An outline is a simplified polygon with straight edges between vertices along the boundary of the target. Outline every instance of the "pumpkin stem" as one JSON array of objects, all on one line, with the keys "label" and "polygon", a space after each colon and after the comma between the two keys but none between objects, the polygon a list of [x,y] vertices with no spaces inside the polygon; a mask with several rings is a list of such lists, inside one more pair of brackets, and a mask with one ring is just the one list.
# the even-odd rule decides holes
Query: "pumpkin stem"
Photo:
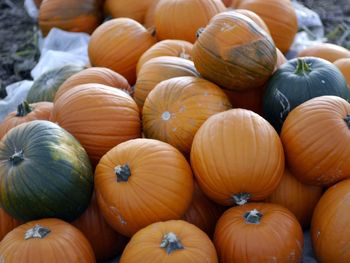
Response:
[{"label": "pumpkin stem", "polygon": [[196,32],[196,38],[199,38],[200,34],[206,29],[203,27],[199,28]]},{"label": "pumpkin stem", "polygon": [[160,248],[164,248],[168,254],[172,253],[172,252],[177,250],[184,249],[184,248],[180,241],[176,235],[176,234],[170,232],[166,234],[165,234],[160,245]]},{"label": "pumpkin stem", "polygon": [[27,101],[24,101],[17,106],[17,111],[16,116],[21,117],[23,117],[30,113],[32,110],[32,108]]},{"label": "pumpkin stem", "polygon": [[233,195],[233,199],[236,205],[243,205],[247,203],[251,196],[251,194],[249,193],[238,193],[240,194]]},{"label": "pumpkin stem", "polygon": [[250,211],[245,213],[244,216],[245,220],[247,224],[259,224],[263,215],[264,214],[260,213],[257,209],[254,209]]},{"label": "pumpkin stem", "polygon": [[297,66],[295,72],[295,74],[300,75],[305,75],[310,72],[312,71],[310,64],[306,64],[308,63],[302,58],[298,58],[297,61]]},{"label": "pumpkin stem", "polygon": [[33,238],[39,238],[41,239],[46,237],[51,231],[50,229],[42,226],[38,224],[37,223],[34,227],[26,231],[25,234],[24,239],[27,240]]},{"label": "pumpkin stem", "polygon": [[130,168],[128,164],[124,164],[126,165],[119,165],[114,168],[114,171],[117,176],[117,182],[127,182],[129,177],[131,176],[131,173]]},{"label": "pumpkin stem", "polygon": [[11,157],[10,155],[9,159],[14,165],[20,164],[19,163],[24,160],[24,157],[23,150],[19,150],[21,151],[15,152]]},{"label": "pumpkin stem", "polygon": [[344,120],[346,123],[349,129],[350,129],[350,115],[347,115],[344,119]]}]

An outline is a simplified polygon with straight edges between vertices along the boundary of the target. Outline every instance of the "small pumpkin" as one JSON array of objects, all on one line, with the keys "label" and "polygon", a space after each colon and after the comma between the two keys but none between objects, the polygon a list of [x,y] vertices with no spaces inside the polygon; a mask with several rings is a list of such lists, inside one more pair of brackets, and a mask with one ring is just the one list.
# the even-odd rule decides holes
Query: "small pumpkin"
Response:
[{"label": "small pumpkin", "polygon": [[321,58],[326,60],[332,63],[339,59],[346,58],[350,58],[350,50],[338,45],[330,43],[320,43],[315,45],[314,45],[304,49],[300,51],[297,55],[299,57],[305,57],[309,56]]},{"label": "small pumpkin", "polygon": [[61,262],[69,263],[78,262],[82,260],[87,263],[92,263],[96,262],[94,254],[90,244],[83,234],[77,229],[68,223],[58,219],[52,218],[48,218],[29,222],[19,226],[9,233],[8,233],[0,244],[0,256],[4,262],[22,262],[33,263],[42,262],[63,263]]},{"label": "small pumpkin", "polygon": [[191,150],[191,165],[200,187],[207,196],[216,202],[223,205],[243,204],[249,200],[263,200],[269,196],[278,185],[282,177],[284,169],[284,154],[282,144],[278,135],[270,124],[259,115],[251,111],[243,109],[232,109],[227,111],[213,115],[204,122],[197,132],[194,138]]},{"label": "small pumpkin", "polygon": [[53,102],[41,102],[30,104],[26,101],[24,101],[17,106],[17,111],[8,114],[6,118],[0,124],[0,139],[12,128],[17,126],[22,123],[28,122],[34,120],[49,120],[52,110],[53,106]]},{"label": "small pumpkin", "polygon": [[166,143],[160,141],[149,139],[134,139],[120,144],[108,151],[101,159],[95,170],[95,187],[98,203],[102,213],[107,222],[117,231],[126,236],[131,236],[144,227],[155,222],[181,218],[188,208],[192,199],[193,189],[193,180],[191,168],[185,158],[177,149]]},{"label": "small pumpkin", "polygon": [[17,220],[5,212],[5,210],[0,207],[0,241],[2,241],[2,240],[8,233],[21,224],[21,222]]},{"label": "small pumpkin", "polygon": [[209,80],[226,89],[233,90],[243,90],[251,88],[260,87],[268,80],[274,69],[277,57],[275,47],[270,36],[250,19],[243,15],[233,11],[221,13],[213,17],[210,23],[200,34],[192,50],[192,55],[195,66],[202,76]]},{"label": "small pumpkin", "polygon": [[347,81],[349,90],[350,88],[350,58],[342,58],[344,59],[339,59],[334,62],[334,64],[342,73]]},{"label": "small pumpkin", "polygon": [[265,262],[282,262],[297,263],[301,262],[303,247],[303,234],[301,226],[295,217],[290,211],[283,207],[275,204],[263,203],[251,203],[241,206],[233,207],[229,209],[222,215],[217,224],[214,236],[214,242],[221,263],[242,262],[246,263]]},{"label": "small pumpkin", "polygon": [[172,220],[164,222],[158,222],[150,225],[137,232],[131,239],[124,251],[120,259],[120,263],[141,262],[145,263],[164,262],[199,263],[217,263],[218,260],[214,245],[205,233],[195,226],[182,220]]},{"label": "small pumpkin", "polygon": [[270,32],[266,24],[261,18],[261,17],[257,15],[257,14],[250,10],[244,9],[235,9],[234,11],[241,14],[246,16],[253,20],[253,21],[270,35]]}]

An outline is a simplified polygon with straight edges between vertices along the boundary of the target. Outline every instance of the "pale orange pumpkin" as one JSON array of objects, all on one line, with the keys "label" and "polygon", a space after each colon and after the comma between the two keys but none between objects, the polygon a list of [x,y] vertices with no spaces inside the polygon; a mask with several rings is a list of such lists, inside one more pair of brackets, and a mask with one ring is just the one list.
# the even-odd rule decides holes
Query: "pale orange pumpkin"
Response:
[{"label": "pale orange pumpkin", "polygon": [[350,50],[338,45],[330,43],[321,43],[314,45],[304,49],[298,52],[297,56],[300,57],[307,57],[309,56],[322,58],[332,63],[339,59],[344,58],[350,58]]},{"label": "pale orange pumpkin", "polygon": [[346,79],[348,83],[349,88],[350,90],[350,57],[348,58],[344,58],[336,60],[334,63],[342,73]]}]

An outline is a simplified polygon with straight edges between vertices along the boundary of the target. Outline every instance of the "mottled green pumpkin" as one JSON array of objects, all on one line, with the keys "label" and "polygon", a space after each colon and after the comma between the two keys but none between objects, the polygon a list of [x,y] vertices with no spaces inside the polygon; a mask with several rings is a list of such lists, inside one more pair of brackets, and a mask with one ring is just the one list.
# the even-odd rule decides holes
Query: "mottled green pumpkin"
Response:
[{"label": "mottled green pumpkin", "polygon": [[78,217],[88,206],[93,191],[93,174],[89,159],[84,149],[74,137],[62,128],[52,122],[40,120],[25,123],[11,129],[0,141],[0,205],[4,210],[17,219],[25,221],[43,218],[55,217],[70,221]]}]

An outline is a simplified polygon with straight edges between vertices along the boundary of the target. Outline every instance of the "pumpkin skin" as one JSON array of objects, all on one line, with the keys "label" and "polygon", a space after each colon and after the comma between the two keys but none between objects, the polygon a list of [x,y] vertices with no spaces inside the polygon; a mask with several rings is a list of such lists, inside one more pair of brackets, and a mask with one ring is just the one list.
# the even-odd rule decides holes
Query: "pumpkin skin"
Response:
[{"label": "pumpkin skin", "polygon": [[[0,244],[0,256],[4,262],[26,262],[30,263],[45,262],[51,262],[56,263],[67,262],[67,263],[80,262],[83,258],[85,263],[92,263],[96,262],[94,254],[90,244],[83,234],[77,229],[68,223],[58,219],[52,218],[48,218],[29,222],[19,226],[9,233]],[[36,232],[30,232],[30,230],[36,230]]]},{"label": "pumpkin skin", "polygon": [[282,65],[288,61],[282,52],[277,48],[276,49],[277,55],[277,59],[275,69],[276,70]]},{"label": "pumpkin skin", "polygon": [[0,141],[0,205],[9,214],[17,219],[25,221],[48,217],[55,217],[70,221],[78,217],[87,207],[91,197],[93,186],[93,176],[91,166],[85,150],[73,136],[57,125],[48,121],[36,120],[19,125],[11,129]]},{"label": "pumpkin skin", "polygon": [[270,32],[266,24],[257,14],[250,10],[244,9],[235,9],[234,11],[241,14],[246,16],[250,18],[251,19],[267,33],[270,35]]},{"label": "pumpkin skin", "polygon": [[30,104],[24,100],[22,103],[17,106],[17,111],[8,114],[4,120],[0,124],[0,139],[12,128],[17,126],[23,123],[35,120],[49,120],[52,110],[53,106],[53,102],[41,102]]},{"label": "pumpkin skin", "polygon": [[295,108],[288,116],[283,126],[281,134],[281,138],[285,150],[287,161],[292,172],[300,181],[306,184],[325,186],[329,186],[343,179],[350,177],[350,150],[347,146],[350,141],[349,126],[350,104],[342,98],[335,96],[323,96],[309,100]]},{"label": "pumpkin skin", "polygon": [[1,207],[0,209],[0,241],[11,231],[15,228],[21,224],[22,223],[11,216],[7,213]]},{"label": "pumpkin skin", "polygon": [[347,211],[349,206],[350,180],[348,179],[336,184],[330,188],[323,194],[314,211],[311,226],[311,236],[313,249],[318,262],[322,263],[335,262],[347,262],[350,256],[349,246],[350,238],[349,240],[350,233],[349,229],[350,217],[345,211]]},{"label": "pumpkin skin", "polygon": [[27,102],[32,103],[43,101],[47,101],[52,102],[58,89],[65,80],[84,69],[85,68],[80,66],[74,65],[65,65],[65,66],[53,69],[45,72],[39,77],[35,80],[27,95]]},{"label": "pumpkin skin", "polygon": [[60,86],[55,96],[56,101],[63,93],[72,88],[78,85],[84,84],[95,83],[101,84],[112,87],[118,88],[126,92],[130,95],[132,95],[133,91],[130,86],[126,79],[121,75],[107,68],[101,67],[90,67],[79,72],[70,77],[65,81]]},{"label": "pumpkin skin", "polygon": [[301,262],[303,246],[303,234],[302,229],[296,218],[290,211],[283,207],[275,204],[263,203],[249,203],[242,206],[233,207],[229,209],[222,215],[217,224],[214,236],[214,242],[221,263],[238,262],[242,263],[255,262],[280,262],[297,263]]},{"label": "pumpkin skin", "polygon": [[141,124],[139,111],[137,106],[133,99],[126,93],[121,90],[100,84],[83,84],[74,87],[61,95],[55,102],[51,117],[51,121],[57,123],[77,138],[86,150],[94,167],[98,163],[100,159],[105,153],[118,144],[127,140],[137,138],[141,136]]},{"label": "pumpkin skin", "polygon": [[120,259],[120,263],[131,263],[135,262],[152,263],[156,262],[173,263],[181,262],[182,263],[217,263],[218,261],[214,245],[205,233],[195,226],[182,220],[171,220],[164,222],[158,222],[150,225],[137,232],[132,238],[125,249]]},{"label": "pumpkin skin", "polygon": [[274,127],[276,131],[280,132],[283,124],[289,113],[297,106],[306,101],[315,97],[326,95],[333,95],[341,97],[350,101],[350,93],[347,87],[347,82],[339,70],[331,63],[322,59],[311,57],[305,58],[296,58],[291,60],[284,64],[276,71],[268,82],[263,101],[263,106],[264,116]]},{"label": "pumpkin skin", "polygon": [[91,63],[93,66],[102,67],[106,67],[124,76],[128,81],[130,85],[134,85],[136,78],[136,66],[141,55],[155,43],[155,39],[140,23],[128,18],[117,18],[108,21],[99,26],[93,33],[90,40],[88,48],[88,52]]},{"label": "pumpkin skin", "polygon": [[278,135],[270,124],[259,115],[251,111],[243,109],[233,109],[212,116],[206,120],[197,132],[194,138],[191,150],[191,164],[196,178],[202,191],[210,198],[216,202],[223,205],[242,204],[249,200],[257,201],[265,199],[272,193],[279,183],[282,177],[284,169],[284,155],[282,145]]},{"label": "pumpkin skin", "polygon": [[293,42],[298,29],[297,15],[291,1],[287,0],[245,0],[240,2],[238,6],[239,9],[245,9],[250,10],[254,12],[261,17],[268,27],[276,47],[280,49],[284,54],[288,51]]},{"label": "pumpkin skin", "polygon": [[176,39],[185,40],[194,43],[196,40],[196,33],[201,27],[205,27],[213,16],[221,12],[225,11],[225,7],[221,0],[160,0],[157,5],[154,16],[157,37],[159,40],[170,39]]},{"label": "pumpkin skin", "polygon": [[192,52],[193,44],[187,41],[181,40],[169,39],[167,40],[159,41],[147,50],[140,58],[137,65],[137,73],[139,72],[142,66],[143,65],[148,61],[153,58],[163,56],[169,56],[178,57],[191,60],[191,56]]},{"label": "pumpkin skin", "polygon": [[308,57],[306,56],[318,57],[326,60],[332,63],[339,59],[344,58],[350,58],[350,51],[347,49],[341,46],[329,43],[319,43],[319,44],[312,46],[300,51],[297,55],[299,57]]},{"label": "pumpkin skin", "polygon": [[185,156],[189,155],[194,135],[202,124],[212,115],[231,109],[231,105],[226,95],[220,87],[204,79],[195,77],[179,77],[163,81],[156,86],[149,94],[146,99],[142,112],[143,131],[146,137],[166,142],[172,145],[182,152]]},{"label": "pumpkin skin", "polygon": [[313,211],[322,194],[322,188],[317,186],[307,185],[303,184],[297,180],[289,170],[290,169],[286,168],[284,174],[280,183],[273,193],[265,200],[268,202],[278,204],[285,207],[294,214],[303,228],[306,229],[310,226]]},{"label": "pumpkin skin", "polygon": [[274,69],[277,57],[275,47],[270,36],[249,18],[233,11],[221,13],[213,17],[209,24],[199,36],[192,50],[192,55],[195,66],[202,76],[207,79],[228,90],[243,90],[256,87],[260,87],[268,80]]},{"label": "pumpkin skin", "polygon": [[98,0],[70,1],[72,0],[44,0],[40,6],[38,21],[39,19],[39,26],[44,36],[46,36],[53,27],[56,27],[66,31],[77,32],[85,32],[91,34],[100,23],[101,22],[100,1]]},{"label": "pumpkin skin", "polygon": [[166,143],[150,139],[135,139],[119,144],[103,156],[96,168],[95,173],[95,187],[98,203],[102,213],[107,222],[117,231],[126,236],[131,236],[144,227],[155,222],[181,218],[188,208],[191,202],[193,191],[193,178],[191,169],[185,158],[177,149]]},{"label": "pumpkin skin", "polygon": [[347,81],[349,90],[350,88],[350,58],[345,58],[334,61],[334,64],[342,73]]}]

